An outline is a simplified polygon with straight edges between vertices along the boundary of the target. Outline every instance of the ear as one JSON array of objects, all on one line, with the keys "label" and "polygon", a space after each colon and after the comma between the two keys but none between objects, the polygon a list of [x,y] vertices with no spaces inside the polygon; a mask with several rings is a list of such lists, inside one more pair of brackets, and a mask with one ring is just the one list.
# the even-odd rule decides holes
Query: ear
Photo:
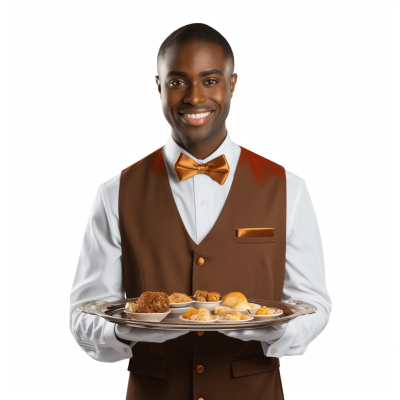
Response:
[{"label": "ear", "polygon": [[160,99],[161,97],[161,85],[160,80],[158,74],[156,77],[155,75],[156,82],[158,89],[159,95],[160,93]]},{"label": "ear", "polygon": [[230,81],[231,97],[231,98],[233,97],[233,93],[235,89],[237,81],[237,74],[235,73],[231,75]]}]

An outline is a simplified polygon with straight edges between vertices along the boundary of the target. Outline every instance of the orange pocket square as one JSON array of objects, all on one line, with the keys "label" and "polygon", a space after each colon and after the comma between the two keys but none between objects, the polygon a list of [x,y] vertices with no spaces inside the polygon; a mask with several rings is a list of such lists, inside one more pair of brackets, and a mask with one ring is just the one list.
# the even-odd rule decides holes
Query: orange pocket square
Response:
[{"label": "orange pocket square", "polygon": [[236,236],[239,237],[269,237],[274,236],[274,228],[244,228],[240,229],[236,229]]}]

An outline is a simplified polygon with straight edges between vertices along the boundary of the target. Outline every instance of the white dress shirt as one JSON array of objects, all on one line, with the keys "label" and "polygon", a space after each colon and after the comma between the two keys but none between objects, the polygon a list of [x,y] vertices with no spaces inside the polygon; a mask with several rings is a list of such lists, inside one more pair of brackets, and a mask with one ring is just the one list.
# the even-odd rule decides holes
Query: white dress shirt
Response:
[{"label": "white dress shirt", "polygon": [[[118,300],[125,297],[122,262],[121,240],[119,228],[118,203],[120,174],[100,186],[91,211],[85,234],[70,298],[70,328],[74,337],[82,349],[90,356],[98,361],[113,362],[132,357],[132,348],[117,340],[114,331],[114,324],[96,316],[82,313],[77,309],[81,303],[91,300]],[[287,199],[286,255],[284,284],[282,300],[301,300],[310,302],[318,308],[317,313],[298,318],[287,324],[283,336],[270,346],[266,342],[261,342],[266,356],[275,357],[303,354],[312,340],[316,338],[327,325],[331,308],[331,301],[326,288],[322,245],[316,217],[306,185],[303,179],[286,170]],[[226,139],[214,153],[204,160],[198,160],[183,149],[170,137],[163,149],[163,154],[174,199],[186,229],[195,243],[199,244],[213,227],[223,208],[231,186],[241,151],[240,147],[232,141],[228,133]],[[174,170],[174,164],[181,151],[197,162],[205,163],[223,154],[227,159],[230,170],[227,180],[222,186],[205,174],[198,174],[179,183]]]}]

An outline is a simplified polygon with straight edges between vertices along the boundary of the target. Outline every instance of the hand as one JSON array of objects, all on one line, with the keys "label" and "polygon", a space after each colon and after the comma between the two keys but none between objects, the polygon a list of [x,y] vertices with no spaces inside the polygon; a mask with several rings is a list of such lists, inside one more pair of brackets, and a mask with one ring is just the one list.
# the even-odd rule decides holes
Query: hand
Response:
[{"label": "hand", "polygon": [[287,323],[282,325],[274,325],[266,328],[260,329],[247,329],[231,331],[227,331],[219,330],[218,332],[226,335],[226,336],[246,341],[254,340],[259,341],[265,342],[270,345],[274,342],[282,337],[285,332]]},{"label": "hand", "polygon": [[130,327],[126,325],[121,324],[117,324],[115,328],[115,332],[118,337],[126,340],[138,342],[149,342],[162,343],[168,340],[174,339],[178,337],[188,333],[190,331],[172,331],[141,328],[136,328]]}]

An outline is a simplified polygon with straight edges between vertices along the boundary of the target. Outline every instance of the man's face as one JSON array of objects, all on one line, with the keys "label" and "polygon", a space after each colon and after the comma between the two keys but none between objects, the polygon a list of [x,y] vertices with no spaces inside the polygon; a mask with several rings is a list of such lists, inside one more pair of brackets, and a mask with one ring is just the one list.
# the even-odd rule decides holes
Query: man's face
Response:
[{"label": "man's face", "polygon": [[231,100],[237,78],[236,74],[232,75],[230,64],[225,58],[222,48],[217,45],[209,43],[190,42],[183,45],[169,48],[159,66],[159,76],[155,76],[162,103],[163,112],[169,124],[182,141],[192,143],[201,142],[208,139],[225,126],[225,121],[229,113]]}]

